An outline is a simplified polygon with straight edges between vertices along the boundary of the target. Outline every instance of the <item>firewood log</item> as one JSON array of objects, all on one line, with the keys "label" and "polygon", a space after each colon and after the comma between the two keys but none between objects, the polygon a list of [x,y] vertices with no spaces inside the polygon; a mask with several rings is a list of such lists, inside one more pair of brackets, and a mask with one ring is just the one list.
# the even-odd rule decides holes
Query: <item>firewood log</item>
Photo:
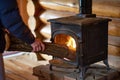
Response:
[{"label": "firewood log", "polygon": [[[77,56],[74,55],[75,52],[72,52],[70,49],[69,51],[67,46],[60,45],[53,43],[45,43],[46,48],[45,51],[41,52],[42,51],[36,52],[38,53],[37,56],[38,58],[40,55],[41,54],[45,54],[50,55],[61,58],[67,58],[71,60],[75,60],[73,59]],[[31,52],[32,51],[32,47],[29,45],[25,43],[20,40],[13,37],[10,37],[10,45],[8,49],[6,50],[9,51],[20,51]],[[108,52],[110,55],[119,56],[120,56],[120,47],[118,46],[110,45],[109,43],[108,48]]]},{"label": "firewood log", "polygon": [[[50,55],[61,58],[64,58],[68,56],[69,52],[72,52],[70,51],[69,51],[67,46],[63,45],[61,45],[53,43],[44,43],[45,45],[45,49],[46,50],[42,51],[35,52],[39,54],[37,56],[38,58],[40,54],[45,54]],[[27,44],[20,40],[12,36],[10,36],[11,41],[9,42],[11,43],[9,48],[8,51],[20,51],[31,52],[32,51],[32,47],[28,44]]]}]

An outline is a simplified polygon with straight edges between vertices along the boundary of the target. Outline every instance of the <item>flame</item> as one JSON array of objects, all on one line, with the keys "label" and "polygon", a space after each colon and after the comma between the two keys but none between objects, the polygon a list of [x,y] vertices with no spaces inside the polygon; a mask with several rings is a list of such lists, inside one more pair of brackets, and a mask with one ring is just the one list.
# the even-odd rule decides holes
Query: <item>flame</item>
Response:
[{"label": "flame", "polygon": [[69,49],[73,51],[76,51],[76,43],[74,38],[68,35],[62,34],[60,34],[56,36],[55,39],[55,43],[64,45],[68,46]]},{"label": "flame", "polygon": [[75,40],[71,37],[67,38],[69,39],[67,43],[66,41],[66,44],[70,49],[75,50],[76,50],[76,44]]}]

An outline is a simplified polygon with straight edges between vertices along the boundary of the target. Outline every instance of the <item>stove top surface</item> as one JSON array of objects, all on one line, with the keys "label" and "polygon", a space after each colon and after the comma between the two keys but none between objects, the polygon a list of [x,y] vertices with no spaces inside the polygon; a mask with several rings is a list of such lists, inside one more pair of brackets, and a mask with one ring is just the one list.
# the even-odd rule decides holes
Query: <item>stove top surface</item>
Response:
[{"label": "stove top surface", "polygon": [[92,17],[84,18],[77,16],[71,16],[67,17],[64,17],[55,19],[51,19],[47,21],[55,23],[67,24],[80,25],[80,26],[83,25],[88,24],[86,25],[91,24],[102,22],[106,22],[110,21],[110,19],[104,18]]}]

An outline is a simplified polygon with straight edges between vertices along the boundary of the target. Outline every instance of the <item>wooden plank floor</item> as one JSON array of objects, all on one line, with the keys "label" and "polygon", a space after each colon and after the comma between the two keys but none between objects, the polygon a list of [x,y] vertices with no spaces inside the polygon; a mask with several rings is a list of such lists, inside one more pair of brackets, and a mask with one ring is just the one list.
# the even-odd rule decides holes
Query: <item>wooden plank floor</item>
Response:
[{"label": "wooden plank floor", "polygon": [[38,78],[34,76],[33,75],[33,69],[32,71],[33,67],[37,66],[41,64],[44,65],[42,64],[47,64],[46,61],[37,61],[36,56],[34,53],[28,54],[29,53],[25,54],[22,54],[17,56],[7,57],[4,58],[5,68],[6,76],[6,80],[38,80]]},{"label": "wooden plank floor", "polygon": [[[13,54],[15,55],[13,56],[10,55],[11,57],[8,56],[9,54],[6,56],[8,57],[4,56],[5,69],[6,73],[6,80],[39,80],[38,77],[34,76],[33,73],[33,67],[40,66],[40,65],[44,65],[48,64],[48,61],[43,60],[39,61],[37,61],[36,55],[33,53],[22,53],[18,55]],[[47,59],[50,57],[46,56],[45,55],[46,59]]]}]

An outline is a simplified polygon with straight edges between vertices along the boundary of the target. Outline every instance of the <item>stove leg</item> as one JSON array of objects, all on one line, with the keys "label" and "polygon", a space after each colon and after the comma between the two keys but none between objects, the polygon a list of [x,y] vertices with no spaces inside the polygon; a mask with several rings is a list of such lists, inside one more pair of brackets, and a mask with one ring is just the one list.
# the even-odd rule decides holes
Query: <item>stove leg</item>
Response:
[{"label": "stove leg", "polygon": [[103,62],[106,66],[108,71],[109,69],[110,71],[109,62],[108,64],[108,59],[104,60],[103,61]]},{"label": "stove leg", "polygon": [[85,80],[85,74],[87,70],[87,68],[86,67],[82,67],[81,69],[80,67],[80,74],[81,75],[77,76],[76,80]]},{"label": "stove leg", "polygon": [[54,70],[52,68],[52,67],[51,63],[49,67],[50,71]]}]

